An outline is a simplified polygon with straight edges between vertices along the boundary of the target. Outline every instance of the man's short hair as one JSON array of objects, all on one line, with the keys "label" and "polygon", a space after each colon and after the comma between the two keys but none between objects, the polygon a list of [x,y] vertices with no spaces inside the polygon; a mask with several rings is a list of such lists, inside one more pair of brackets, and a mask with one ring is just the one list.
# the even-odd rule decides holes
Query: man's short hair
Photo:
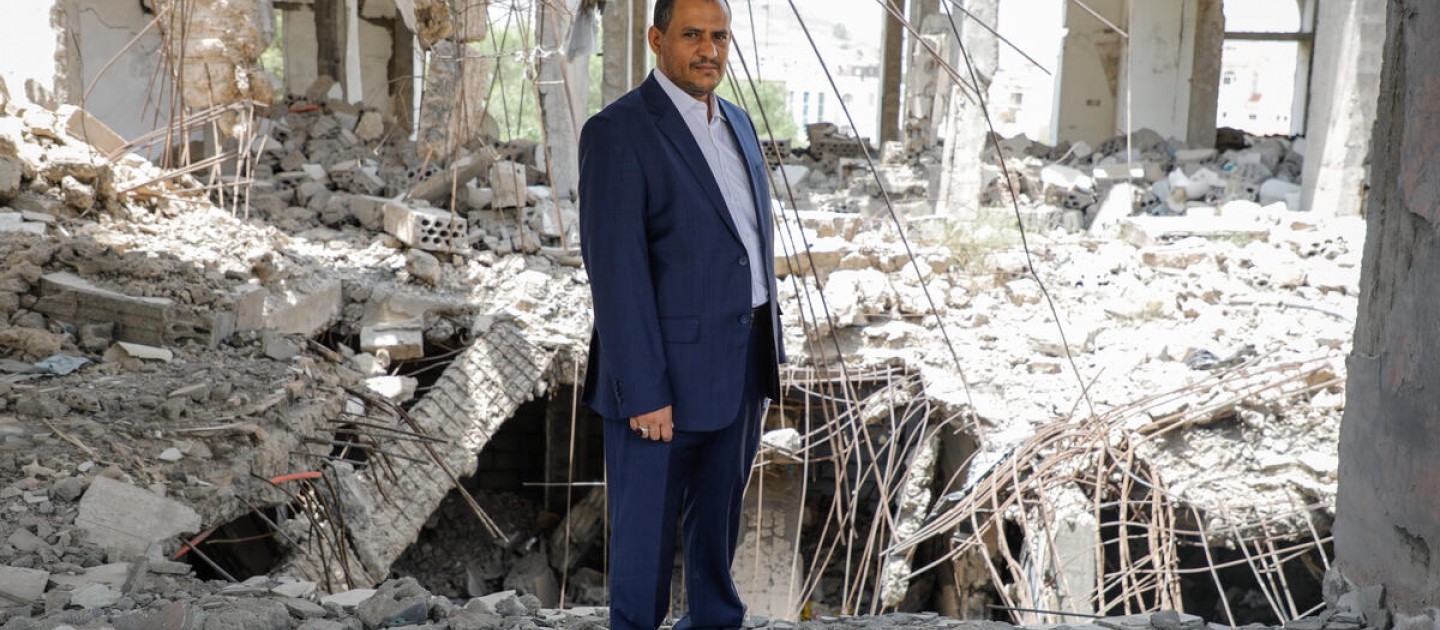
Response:
[{"label": "man's short hair", "polygon": [[[673,15],[673,6],[676,0],[656,0],[654,9],[652,22],[654,26],[663,32],[667,31]],[[727,0],[707,0],[705,1],[719,2],[725,9],[728,13],[730,8]]]}]

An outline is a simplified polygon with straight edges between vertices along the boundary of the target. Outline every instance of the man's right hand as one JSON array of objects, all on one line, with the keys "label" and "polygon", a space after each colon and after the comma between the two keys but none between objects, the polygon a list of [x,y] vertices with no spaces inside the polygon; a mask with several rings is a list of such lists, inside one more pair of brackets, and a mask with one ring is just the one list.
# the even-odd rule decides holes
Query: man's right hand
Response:
[{"label": "man's right hand", "polygon": [[666,407],[631,418],[630,427],[640,438],[659,441],[670,442],[673,437],[672,406]]}]

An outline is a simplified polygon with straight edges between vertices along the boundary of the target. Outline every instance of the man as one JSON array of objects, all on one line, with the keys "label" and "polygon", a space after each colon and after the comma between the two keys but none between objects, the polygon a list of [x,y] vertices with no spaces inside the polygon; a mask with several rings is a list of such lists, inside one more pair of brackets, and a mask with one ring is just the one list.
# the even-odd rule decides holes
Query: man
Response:
[{"label": "man", "polygon": [[687,612],[675,629],[738,628],[745,612],[729,572],[738,542],[743,494],[756,451],[766,404],[779,395],[778,363],[784,360],[777,320],[772,226],[766,168],[751,120],[740,108],[713,95],[723,76],[730,42],[729,7],[723,0],[657,0],[647,39],[658,63],[648,80],[587,121],[580,139],[580,219],[583,251],[594,303],[594,322],[585,387],[585,402],[604,417],[608,499],[611,517],[610,630],[655,630],[668,611],[677,518],[680,514]]}]

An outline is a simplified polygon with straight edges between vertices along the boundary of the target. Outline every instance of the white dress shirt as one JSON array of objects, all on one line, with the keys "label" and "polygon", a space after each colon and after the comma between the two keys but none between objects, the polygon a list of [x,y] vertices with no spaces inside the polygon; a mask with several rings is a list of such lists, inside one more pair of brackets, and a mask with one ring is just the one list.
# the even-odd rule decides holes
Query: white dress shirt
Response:
[{"label": "white dress shirt", "polygon": [[681,114],[699,147],[721,191],[724,201],[736,227],[750,263],[752,308],[762,305],[768,300],[768,280],[765,275],[757,210],[744,158],[718,99],[712,94],[708,96],[709,104],[698,100],[675,85],[664,73],[657,70],[652,73]]}]

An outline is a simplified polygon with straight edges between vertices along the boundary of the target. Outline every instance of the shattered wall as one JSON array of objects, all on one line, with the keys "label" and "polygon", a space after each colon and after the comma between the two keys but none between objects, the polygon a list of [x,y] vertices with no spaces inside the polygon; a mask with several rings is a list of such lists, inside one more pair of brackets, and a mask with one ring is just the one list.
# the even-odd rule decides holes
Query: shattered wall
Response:
[{"label": "shattered wall", "polygon": [[1440,394],[1432,385],[1440,367],[1440,340],[1435,314],[1440,311],[1440,246],[1435,236],[1440,216],[1440,184],[1431,175],[1440,140],[1433,100],[1440,87],[1440,78],[1432,70],[1440,61],[1440,41],[1433,36],[1440,27],[1440,7],[1422,0],[1392,0],[1389,4],[1387,35],[1369,181],[1375,185],[1365,206],[1369,228],[1362,269],[1361,298],[1353,353],[1348,360],[1348,402],[1341,429],[1336,545],[1339,566],[1355,583],[1384,583],[1392,609],[1411,612],[1434,605],[1440,587],[1440,502],[1440,461],[1435,458],[1440,431]]}]

